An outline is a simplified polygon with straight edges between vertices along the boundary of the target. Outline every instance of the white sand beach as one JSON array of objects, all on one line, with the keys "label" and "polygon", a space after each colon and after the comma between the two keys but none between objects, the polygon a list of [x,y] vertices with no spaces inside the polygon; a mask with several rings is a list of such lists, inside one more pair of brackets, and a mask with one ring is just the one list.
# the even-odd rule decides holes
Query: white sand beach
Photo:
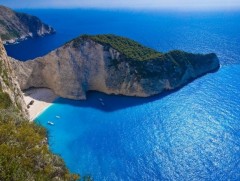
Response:
[{"label": "white sand beach", "polygon": [[34,88],[24,91],[24,99],[26,103],[27,106],[28,104],[28,108],[30,116],[30,120],[32,121],[47,108],[51,105],[54,100],[58,98],[58,97],[54,92],[49,89],[45,88]]}]

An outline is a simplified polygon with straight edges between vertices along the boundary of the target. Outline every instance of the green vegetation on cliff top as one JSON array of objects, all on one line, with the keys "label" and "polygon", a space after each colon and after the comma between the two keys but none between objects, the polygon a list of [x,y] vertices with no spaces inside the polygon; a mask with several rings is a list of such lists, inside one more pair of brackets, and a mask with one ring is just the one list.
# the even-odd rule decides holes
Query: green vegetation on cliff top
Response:
[{"label": "green vegetation on cliff top", "polygon": [[136,60],[141,61],[149,60],[159,58],[161,55],[162,54],[150,48],[144,46],[140,44],[135,41],[124,37],[108,34],[105,35],[83,35],[73,40],[73,45],[76,47],[78,47],[80,43],[81,45],[82,40],[89,39],[90,39],[96,42],[105,46],[106,47],[111,47],[115,49],[124,55],[128,59]]},{"label": "green vegetation on cliff top", "polygon": [[103,45],[106,50],[107,50],[111,47],[115,49],[123,55],[126,59],[131,60],[140,61],[157,60],[166,61],[170,61],[177,65],[184,62],[190,61],[190,63],[195,64],[201,64],[201,61],[199,61],[195,62],[196,57],[203,60],[203,59],[207,59],[211,58],[217,55],[213,54],[206,54],[208,55],[196,54],[188,53],[183,51],[177,50],[171,51],[168,53],[161,53],[153,49],[146,47],[131,39],[115,35],[109,34],[104,34],[102,35],[83,35],[71,41],[72,42],[74,47],[77,48],[86,40],[89,39],[102,45]]}]

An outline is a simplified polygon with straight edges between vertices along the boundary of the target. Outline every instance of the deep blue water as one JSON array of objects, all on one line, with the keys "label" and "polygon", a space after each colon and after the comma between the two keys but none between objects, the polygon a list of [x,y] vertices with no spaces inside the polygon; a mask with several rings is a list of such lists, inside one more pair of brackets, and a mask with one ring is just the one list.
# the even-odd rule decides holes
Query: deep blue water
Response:
[{"label": "deep blue water", "polygon": [[[196,80],[174,93],[148,98],[137,98],[109,95],[93,92],[89,92],[87,101],[75,101],[59,98],[53,105],[37,118],[36,122],[46,127],[49,132],[49,142],[51,150],[55,153],[61,155],[70,170],[84,175],[90,174],[98,181],[122,181],[181,180],[240,180],[240,42],[240,12],[183,12],[143,12],[92,10],[21,10],[38,16],[57,30],[57,34],[43,38],[33,39],[11,46],[7,46],[8,54],[17,58],[24,60],[42,55],[48,52],[80,34],[114,33],[134,39],[146,45],[163,52],[173,49],[180,49],[188,51],[201,53],[214,52],[219,56],[222,66],[218,72],[207,75]],[[100,105],[99,98],[103,99],[105,106]],[[46,123],[52,121],[56,124],[52,127]],[[60,119],[55,117],[60,115]]]}]

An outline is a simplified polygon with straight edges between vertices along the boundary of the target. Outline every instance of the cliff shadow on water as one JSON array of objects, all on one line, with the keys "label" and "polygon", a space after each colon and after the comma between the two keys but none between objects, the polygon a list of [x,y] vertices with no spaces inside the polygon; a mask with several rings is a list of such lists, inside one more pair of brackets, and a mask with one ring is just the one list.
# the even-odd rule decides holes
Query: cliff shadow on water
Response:
[{"label": "cliff shadow on water", "polygon": [[[88,91],[87,94],[87,99],[85,100],[74,100],[63,98],[59,98],[54,101],[55,104],[65,104],[77,107],[85,107],[97,109],[106,112],[112,112],[128,108],[145,104],[156,101],[176,92],[180,90],[184,85],[183,86],[176,89],[172,90],[165,91],[159,94],[148,97],[136,97],[120,95],[114,95],[112,94],[110,95],[96,91]],[[190,81],[193,82],[194,80]]]},{"label": "cliff shadow on water", "polygon": [[[87,99],[85,100],[75,100],[64,98],[59,97],[53,102],[56,104],[69,105],[77,107],[87,107],[96,109],[107,112],[111,112],[119,110],[144,104],[158,100],[165,97],[166,96],[177,91],[178,90],[173,90],[171,91],[166,91],[160,94],[148,97],[136,97],[120,95],[112,95],[114,94],[109,95],[101,92],[95,91],[88,91],[87,94]],[[35,89],[40,89],[38,88],[31,88],[24,91],[25,96],[30,96],[33,100],[37,100],[42,101],[47,103],[51,103],[47,97],[44,97],[38,94],[34,94]],[[49,92],[53,92],[50,89],[42,88],[41,89],[49,90]]]},{"label": "cliff shadow on water", "polygon": [[93,91],[89,91],[87,94],[87,100],[81,100],[79,101],[61,98],[56,99],[54,102],[56,104],[66,104],[77,107],[85,107],[97,109],[106,112],[113,112],[115,111],[124,109],[144,104],[158,100],[170,94],[166,92],[162,94],[144,98],[142,97],[134,97],[118,95],[109,95],[99,92]]}]

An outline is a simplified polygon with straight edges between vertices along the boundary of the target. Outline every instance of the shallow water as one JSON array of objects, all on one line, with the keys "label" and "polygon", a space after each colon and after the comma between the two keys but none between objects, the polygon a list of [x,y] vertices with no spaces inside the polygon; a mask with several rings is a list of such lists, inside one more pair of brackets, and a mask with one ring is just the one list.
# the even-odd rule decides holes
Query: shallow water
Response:
[{"label": "shallow water", "polygon": [[[164,52],[173,49],[180,49],[188,51],[205,53],[210,52],[216,52],[220,59],[222,67],[218,72],[207,75],[196,80],[179,90],[168,95],[162,95],[149,98],[138,98],[108,95],[95,92],[89,92],[87,101],[75,101],[64,99],[57,99],[53,105],[37,118],[36,122],[46,127],[49,132],[49,141],[50,147],[53,152],[61,155],[72,172],[76,172],[83,175],[90,174],[98,181],[145,180],[240,180],[240,59],[240,25],[240,12],[191,13],[169,12],[140,12],[89,10],[27,10],[31,13],[37,15],[57,29],[57,34],[43,38],[29,40],[13,46],[7,46],[8,53],[16,58],[24,60],[44,54],[79,34],[114,33],[132,38],[148,46]],[[27,47],[31,47],[31,53],[24,52]],[[47,125],[48,120],[54,122],[54,126]],[[103,99],[105,106],[101,105],[99,98]],[[60,119],[55,117],[60,115]]]}]

